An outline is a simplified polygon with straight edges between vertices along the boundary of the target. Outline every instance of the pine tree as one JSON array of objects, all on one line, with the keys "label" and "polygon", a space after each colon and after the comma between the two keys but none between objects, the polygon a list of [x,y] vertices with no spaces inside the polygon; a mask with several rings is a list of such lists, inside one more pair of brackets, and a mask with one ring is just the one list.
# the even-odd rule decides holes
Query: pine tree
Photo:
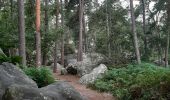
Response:
[{"label": "pine tree", "polygon": [[40,0],[36,0],[36,34],[35,32],[36,36],[36,67],[40,67],[41,65],[41,42],[40,29],[40,12],[41,14],[40,9]]},{"label": "pine tree", "polygon": [[18,0],[18,16],[19,14],[18,18],[19,24],[18,23],[19,31],[19,54],[22,58],[22,65],[24,65],[25,67],[26,63],[26,53],[25,38],[25,26],[24,11],[24,1],[22,0]]},{"label": "pine tree", "polygon": [[[58,47],[57,43],[58,43],[56,39],[55,41],[54,54],[54,65],[53,72],[56,73],[57,69],[57,47]],[[59,0],[56,0],[56,31],[58,28],[58,24],[59,10]]]},{"label": "pine tree", "polygon": [[132,27],[131,25],[132,28],[133,38],[135,49],[136,56],[137,60],[137,63],[140,64],[141,62],[139,48],[138,41],[136,29],[135,20],[134,11],[133,4],[133,0],[130,0],[130,5],[131,15]]},{"label": "pine tree", "polygon": [[78,52],[78,56],[77,60],[80,61],[84,60],[83,59],[82,54],[83,56],[83,44],[82,41],[83,43],[82,39],[83,25],[83,21],[82,23],[83,19],[84,5],[84,0],[79,0],[79,39]]}]

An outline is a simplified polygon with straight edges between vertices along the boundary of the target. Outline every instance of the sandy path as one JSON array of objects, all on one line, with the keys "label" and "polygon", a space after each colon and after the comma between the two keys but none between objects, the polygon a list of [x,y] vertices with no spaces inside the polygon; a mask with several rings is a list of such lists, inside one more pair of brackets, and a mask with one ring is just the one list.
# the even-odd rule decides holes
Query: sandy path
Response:
[{"label": "sandy path", "polygon": [[79,83],[78,84],[79,77],[78,76],[70,75],[61,75],[58,73],[56,73],[56,75],[57,79],[69,82],[76,90],[80,92],[80,94],[86,97],[90,100],[115,100],[111,94],[105,93],[101,93],[94,90],[92,90],[88,88],[86,88],[86,86]]}]

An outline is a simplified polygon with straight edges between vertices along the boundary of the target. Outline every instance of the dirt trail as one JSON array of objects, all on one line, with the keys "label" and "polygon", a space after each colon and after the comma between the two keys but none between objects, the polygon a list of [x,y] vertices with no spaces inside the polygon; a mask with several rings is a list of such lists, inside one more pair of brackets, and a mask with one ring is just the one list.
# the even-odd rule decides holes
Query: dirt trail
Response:
[{"label": "dirt trail", "polygon": [[80,94],[88,98],[88,100],[115,100],[111,94],[105,93],[101,93],[94,90],[92,90],[88,88],[86,88],[86,86],[79,83],[78,84],[79,77],[78,76],[70,75],[61,75],[58,73],[56,73],[56,75],[57,79],[69,82],[76,90],[80,92]]}]

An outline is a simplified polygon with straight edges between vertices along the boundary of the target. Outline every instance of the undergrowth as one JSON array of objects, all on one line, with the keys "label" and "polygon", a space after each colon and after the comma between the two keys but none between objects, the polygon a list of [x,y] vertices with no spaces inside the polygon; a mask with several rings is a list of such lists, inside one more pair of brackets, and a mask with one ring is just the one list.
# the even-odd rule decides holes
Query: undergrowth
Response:
[{"label": "undergrowth", "polygon": [[37,67],[31,67],[29,68],[25,68],[24,71],[26,74],[27,75],[33,80],[36,82],[39,88],[42,87],[46,86],[54,82],[55,82],[54,76],[53,75],[50,69],[49,69],[45,67],[35,68]]},{"label": "undergrowth", "polygon": [[22,57],[18,56],[12,56],[8,57],[4,55],[1,55],[0,53],[0,64],[4,63],[2,62],[7,62],[15,64],[20,64],[22,60]]},{"label": "undergrowth", "polygon": [[170,69],[166,68],[162,68],[148,63],[143,63],[139,65],[128,65],[127,67],[119,68],[114,68],[108,71],[103,78],[99,79],[92,84],[88,85],[91,87],[100,91],[105,92],[110,92],[119,99],[122,100],[169,100],[170,98]]}]

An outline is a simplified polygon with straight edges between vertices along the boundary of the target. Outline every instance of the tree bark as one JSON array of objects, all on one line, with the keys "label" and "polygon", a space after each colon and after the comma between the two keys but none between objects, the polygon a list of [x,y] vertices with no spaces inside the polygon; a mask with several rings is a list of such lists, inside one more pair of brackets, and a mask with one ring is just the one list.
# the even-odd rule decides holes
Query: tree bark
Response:
[{"label": "tree bark", "polygon": [[25,66],[26,66],[26,52],[25,48],[26,50],[25,41],[25,26],[24,11],[24,1],[22,0],[18,0],[18,14],[19,14],[18,18],[19,24],[18,23],[19,27],[18,25],[19,29],[19,54],[22,58],[22,65]]},{"label": "tree bark", "polygon": [[[64,65],[64,34],[62,34],[62,38],[61,42],[62,40],[61,47],[61,65],[65,66]],[[61,24],[64,31],[64,15],[63,8],[63,4],[62,0],[60,0],[61,6]]]},{"label": "tree bark", "polygon": [[53,72],[56,73],[57,71],[57,40],[55,41],[54,54],[54,63]]},{"label": "tree bark", "polygon": [[[57,71],[57,46],[58,48],[57,43],[58,43],[56,38],[55,42],[54,53],[54,65],[53,72],[56,73]],[[59,10],[59,0],[56,0],[56,31],[58,28],[58,24]]]},{"label": "tree bark", "polygon": [[47,65],[47,60],[48,56],[47,58],[48,48],[48,41],[46,39],[48,32],[49,27],[48,20],[48,4],[49,0],[45,0],[45,6],[44,19],[44,32],[45,36],[44,34],[45,41],[44,39],[45,43],[44,47],[45,45],[45,47],[43,51],[43,56],[42,63],[43,65]]},{"label": "tree bark", "polygon": [[65,58],[64,57],[64,51],[65,53],[64,48],[64,35],[62,35],[62,39],[61,48],[61,65],[65,66],[64,65],[65,62],[64,61]]},{"label": "tree bark", "polygon": [[87,50],[87,37],[86,26],[86,22],[84,14],[83,17],[83,23],[82,21],[83,25],[83,33],[84,41],[83,39],[84,44],[83,48],[84,47],[83,51],[86,52]]},{"label": "tree bark", "polygon": [[40,67],[41,65],[41,42],[40,29],[40,12],[41,14],[40,9],[40,0],[36,0],[36,34],[35,32],[36,36],[36,67]]},{"label": "tree bark", "polygon": [[108,10],[109,9],[108,4],[108,0],[107,0],[106,7],[106,22],[107,26],[106,24],[107,28],[107,36],[108,40],[107,44],[108,50],[108,56],[110,59],[111,55],[111,50],[110,37],[110,31],[109,18],[109,14],[110,14]]},{"label": "tree bark", "polygon": [[165,53],[165,67],[168,67],[169,65],[168,60],[169,48],[169,33],[168,31],[167,36],[166,48]]},{"label": "tree bark", "polygon": [[131,14],[132,28],[133,37],[134,41],[135,51],[138,65],[139,64],[141,63],[139,48],[138,41],[136,30],[135,20],[134,11],[133,4],[133,0],[130,0],[130,4]]},{"label": "tree bark", "polygon": [[169,38],[170,34],[170,1],[168,0],[167,3],[167,16],[168,14],[167,21],[167,30],[168,28],[167,33],[167,40],[165,54],[165,66],[168,67],[169,65],[168,61],[169,49],[169,42],[170,36]]},{"label": "tree bark", "polygon": [[82,20],[83,22],[83,18],[84,6],[83,8],[84,4],[84,0],[79,0],[79,41],[78,50],[78,54],[77,58],[78,56],[77,61],[82,61],[83,59],[82,54],[83,56],[83,46],[81,45],[83,45],[82,41],[83,43],[82,38],[83,27]]}]

